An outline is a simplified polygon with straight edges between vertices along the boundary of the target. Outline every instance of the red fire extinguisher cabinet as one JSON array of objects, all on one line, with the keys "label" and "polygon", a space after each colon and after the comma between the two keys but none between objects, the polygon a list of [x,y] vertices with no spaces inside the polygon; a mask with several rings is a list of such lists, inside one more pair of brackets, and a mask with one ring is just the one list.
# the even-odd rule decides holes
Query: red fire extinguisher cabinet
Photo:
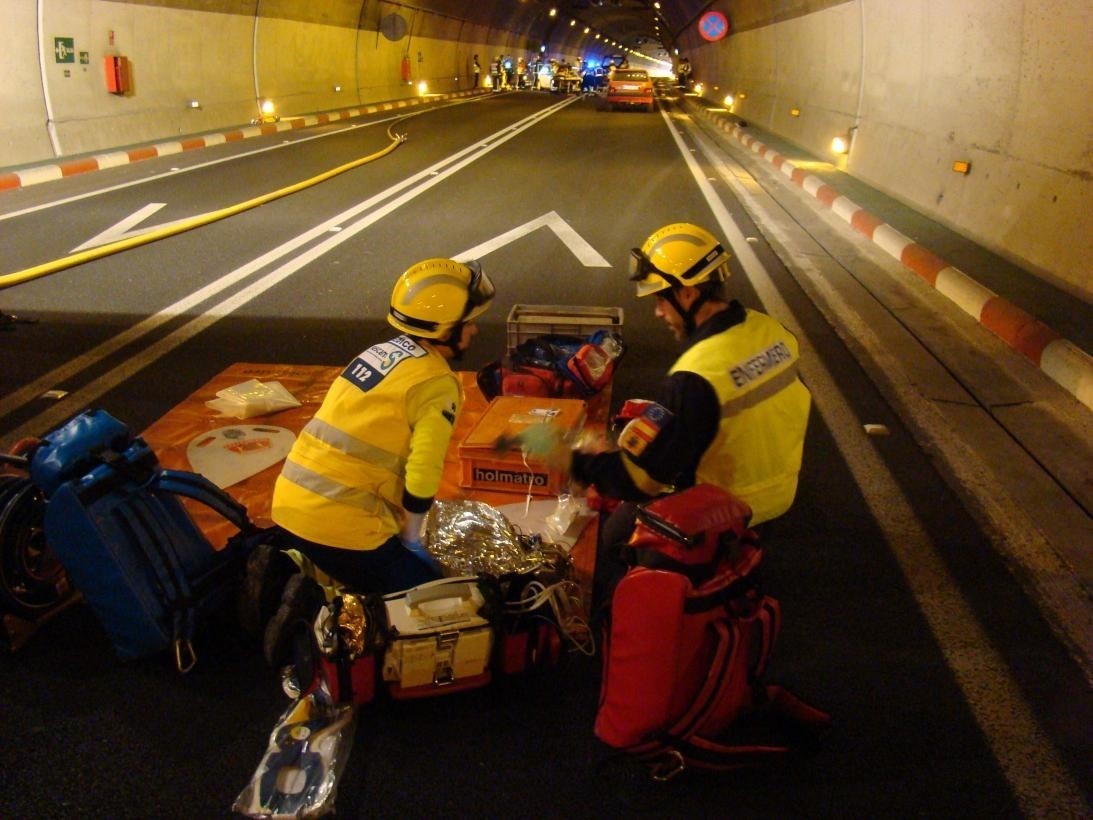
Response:
[{"label": "red fire extinguisher cabinet", "polygon": [[107,90],[112,94],[123,95],[128,93],[131,87],[130,76],[130,67],[129,60],[123,56],[108,55],[104,57],[105,78]]}]

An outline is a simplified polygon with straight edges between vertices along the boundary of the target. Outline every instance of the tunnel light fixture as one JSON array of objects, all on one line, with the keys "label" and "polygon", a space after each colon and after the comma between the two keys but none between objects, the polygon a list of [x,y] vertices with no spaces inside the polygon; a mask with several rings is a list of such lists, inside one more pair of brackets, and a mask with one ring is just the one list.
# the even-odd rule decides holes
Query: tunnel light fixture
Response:
[{"label": "tunnel light fixture", "polygon": [[954,172],[966,175],[970,172],[971,163],[968,161],[959,160],[952,163],[952,169]]},{"label": "tunnel light fixture", "polygon": [[848,154],[851,148],[856,130],[858,129],[858,125],[852,125],[847,129],[846,133],[837,135],[832,141],[831,147],[833,152],[840,154]]},{"label": "tunnel light fixture", "polygon": [[590,33],[590,28],[586,26],[583,30],[583,33],[587,35],[588,34]]},{"label": "tunnel light fixture", "polygon": [[337,93],[342,91],[342,86],[339,84],[335,84],[333,87],[333,91]]},{"label": "tunnel light fixture", "polygon": [[570,23],[570,27],[574,27],[576,25],[576,21],[575,19],[571,19]]},{"label": "tunnel light fixture", "polygon": [[196,99],[191,99],[187,101],[187,107],[191,109],[200,109],[201,105],[200,101]]},{"label": "tunnel light fixture", "polygon": [[731,109],[735,102],[734,96],[732,94],[728,94],[724,97],[723,104],[724,106]]},{"label": "tunnel light fixture", "polygon": [[700,82],[694,85],[694,93],[700,97],[703,93],[704,89],[704,85]]},{"label": "tunnel light fixture", "polygon": [[276,112],[276,107],[272,100],[268,99],[262,99],[259,103],[259,108],[260,114],[258,122],[264,124],[279,122],[279,116]]},{"label": "tunnel light fixture", "polygon": [[790,116],[795,117],[799,117],[801,112],[798,107],[794,107],[790,109]]},{"label": "tunnel light fixture", "polygon": [[427,82],[423,80],[418,82],[417,87],[418,94],[421,96],[425,96],[428,91],[427,86]]},{"label": "tunnel light fixture", "polygon": [[557,9],[552,7],[549,11],[549,16],[552,17],[556,17],[557,15]]}]

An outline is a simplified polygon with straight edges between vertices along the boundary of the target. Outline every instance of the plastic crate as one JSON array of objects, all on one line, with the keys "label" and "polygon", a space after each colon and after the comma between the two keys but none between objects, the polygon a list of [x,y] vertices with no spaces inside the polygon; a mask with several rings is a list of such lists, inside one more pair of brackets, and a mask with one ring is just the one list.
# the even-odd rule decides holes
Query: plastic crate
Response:
[{"label": "plastic crate", "polygon": [[526,305],[516,304],[510,311],[507,321],[507,350],[510,354],[521,343],[529,339],[545,335],[567,335],[586,338],[598,330],[604,329],[621,334],[624,315],[622,307],[571,306],[557,305]]}]

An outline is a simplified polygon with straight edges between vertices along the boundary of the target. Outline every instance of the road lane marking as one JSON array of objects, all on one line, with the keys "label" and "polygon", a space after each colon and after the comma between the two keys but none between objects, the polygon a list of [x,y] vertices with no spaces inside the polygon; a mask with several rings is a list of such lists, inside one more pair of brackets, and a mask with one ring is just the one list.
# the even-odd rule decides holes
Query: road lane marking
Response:
[{"label": "road lane marking", "polygon": [[[37,436],[63,422],[79,409],[91,405],[104,394],[223,318],[390,213],[573,102],[567,99],[535,113],[525,119],[465,148],[347,210],[214,281],[94,348],[0,399],[0,417],[9,413],[161,326],[185,311],[195,307],[318,237],[327,233],[328,237],[233,295],[219,302],[165,337],[83,387],[72,391],[61,401],[22,424],[5,437],[13,441],[30,436]],[[373,211],[374,206],[403,190],[407,191]],[[366,214],[353,224],[344,223],[362,214]],[[330,227],[342,227],[339,232],[330,234]]]},{"label": "road lane marking", "polygon": [[[762,303],[796,334],[801,350],[800,367],[813,394],[815,405],[843,456],[872,515],[884,532],[885,538],[965,698],[1023,812],[1029,817],[1082,816],[1089,810],[1082,793],[1022,697],[1020,688],[967,604],[930,537],[868,437],[860,435],[861,423],[754,251],[688,151],[674,123],[662,112],[681,154]],[[729,172],[721,176],[740,193]],[[718,168],[722,164],[706,150],[707,159]]]},{"label": "road lane marking", "polygon": [[466,261],[480,258],[543,227],[550,229],[585,267],[611,267],[610,263],[566,221],[555,211],[551,211],[452,257],[456,261]]},{"label": "road lane marking", "polygon": [[189,217],[157,225],[149,226],[134,230],[134,226],[140,224],[166,206],[166,203],[149,203],[83,243],[70,250],[70,255],[86,249],[100,246],[119,240],[165,228],[188,221]]}]

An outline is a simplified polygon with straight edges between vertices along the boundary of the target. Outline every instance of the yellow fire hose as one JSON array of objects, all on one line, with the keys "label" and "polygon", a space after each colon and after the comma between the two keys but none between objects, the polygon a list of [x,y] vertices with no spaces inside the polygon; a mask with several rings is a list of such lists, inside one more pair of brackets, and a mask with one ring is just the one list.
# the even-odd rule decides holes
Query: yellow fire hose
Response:
[{"label": "yellow fire hose", "polygon": [[149,231],[140,235],[123,239],[16,272],[0,275],[0,290],[5,288],[123,251],[191,230],[234,215],[318,184],[347,171],[380,158],[391,152],[406,139],[405,135],[391,133],[394,125],[407,118],[402,118],[386,129],[391,143],[380,151],[347,163],[306,180],[225,208],[203,214],[178,223]]}]

